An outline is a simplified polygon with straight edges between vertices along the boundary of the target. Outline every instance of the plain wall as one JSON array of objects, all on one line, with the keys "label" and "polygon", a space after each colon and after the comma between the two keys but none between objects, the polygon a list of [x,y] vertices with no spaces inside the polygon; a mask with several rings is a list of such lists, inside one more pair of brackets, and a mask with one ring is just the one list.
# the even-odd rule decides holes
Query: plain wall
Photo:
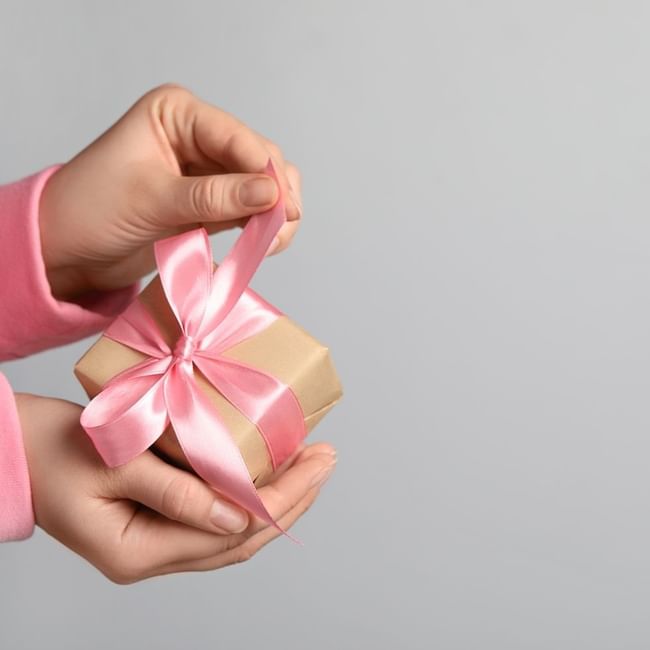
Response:
[{"label": "plain wall", "polygon": [[[172,648],[555,650],[650,648],[649,393],[650,163],[650,4],[624,1],[266,2],[3,2],[0,7],[0,182],[8,182],[55,162],[64,162],[111,124],[141,93],[162,82],[174,80],[233,113],[280,144],[304,174],[305,221],[292,249],[265,264],[252,285],[331,348],[347,392],[344,400],[313,434],[338,446],[340,465],[311,512],[293,529],[306,547],[279,539],[246,564],[213,573],[178,575],[120,588],[39,530],[30,541],[0,546],[0,645],[3,649]],[[84,401],[70,369],[89,341],[2,365],[14,388]]]}]

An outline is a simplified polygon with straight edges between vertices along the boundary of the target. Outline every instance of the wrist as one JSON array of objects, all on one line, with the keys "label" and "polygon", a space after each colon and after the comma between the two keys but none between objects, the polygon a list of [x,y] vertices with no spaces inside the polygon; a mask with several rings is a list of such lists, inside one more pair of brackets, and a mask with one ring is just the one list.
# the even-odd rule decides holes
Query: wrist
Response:
[{"label": "wrist", "polygon": [[25,452],[28,464],[30,463],[30,453],[31,448],[33,425],[32,419],[38,407],[38,403],[41,398],[33,394],[16,392],[14,396],[16,406],[16,410],[20,424],[22,433]]},{"label": "wrist", "polygon": [[61,185],[63,165],[49,177],[42,190],[39,202],[38,217],[41,251],[46,275],[53,297],[58,300],[72,302],[85,291],[83,274],[80,269],[72,264],[72,260],[66,257],[63,233],[65,229],[59,217],[61,210],[56,206],[60,205],[64,190]]},{"label": "wrist", "polygon": [[77,302],[80,297],[85,293],[91,289],[85,285],[83,274],[80,269],[72,267],[63,268],[52,267],[45,263],[46,275],[52,295],[56,300],[64,302]]}]

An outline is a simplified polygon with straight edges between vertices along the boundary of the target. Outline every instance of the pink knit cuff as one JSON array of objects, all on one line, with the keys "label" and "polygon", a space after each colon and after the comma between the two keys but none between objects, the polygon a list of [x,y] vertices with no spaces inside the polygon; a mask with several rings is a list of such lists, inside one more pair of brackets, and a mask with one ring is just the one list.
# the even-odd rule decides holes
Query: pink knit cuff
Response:
[{"label": "pink knit cuff", "polygon": [[35,523],[32,502],[30,481],[21,428],[11,387],[5,377],[0,373],[0,542],[26,539],[32,535]]}]

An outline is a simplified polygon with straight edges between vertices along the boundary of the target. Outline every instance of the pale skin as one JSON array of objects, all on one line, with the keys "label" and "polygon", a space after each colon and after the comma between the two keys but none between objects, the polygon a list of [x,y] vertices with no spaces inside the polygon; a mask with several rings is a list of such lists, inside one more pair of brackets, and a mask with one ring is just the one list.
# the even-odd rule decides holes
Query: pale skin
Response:
[{"label": "pale skin", "polygon": [[[42,194],[40,209],[42,253],[54,297],[70,301],[93,289],[108,290],[127,286],[153,269],[153,241],[202,223],[211,233],[238,226],[249,216],[272,207],[282,191],[287,201],[287,221],[268,253],[281,252],[292,241],[302,214],[299,172],[285,159],[277,146],[230,115],[194,97],[189,91],[171,84],[149,91],[112,127],[51,177]],[[124,584],[167,573],[215,569],[251,558],[259,549],[280,534],[276,528],[249,515],[215,492],[197,476],[168,464],[149,451],[120,468],[106,468],[79,424],[81,407],[66,401],[25,394],[15,395],[24,436],[37,524],[90,562],[114,582]],[[300,447],[259,492],[267,509],[285,531],[310,507],[336,464],[336,452],[330,444],[318,443]],[[273,161],[280,183],[261,173],[270,157]]]}]

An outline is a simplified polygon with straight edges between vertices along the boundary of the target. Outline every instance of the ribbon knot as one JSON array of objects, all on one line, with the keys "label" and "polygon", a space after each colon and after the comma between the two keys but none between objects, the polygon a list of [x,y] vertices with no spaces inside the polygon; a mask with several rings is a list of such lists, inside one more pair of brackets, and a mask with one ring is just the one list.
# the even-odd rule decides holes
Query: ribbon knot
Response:
[{"label": "ribbon knot", "polygon": [[174,357],[184,361],[191,361],[196,348],[196,340],[191,336],[183,334],[179,338],[176,343],[173,352]]},{"label": "ribbon knot", "polygon": [[[164,294],[182,334],[171,349],[146,307],[137,299],[106,329],[105,336],[141,352],[147,358],[112,378],[82,412],[81,423],[105,462],[112,467],[126,463],[153,445],[170,424],[189,463],[208,484],[241,506],[284,532],[270,515],[257,492],[241,453],[221,414],[197,383],[194,368],[234,407],[253,423],[264,440],[274,469],[287,460],[306,434],[303,412],[293,391],[276,377],[223,354],[228,349],[266,329],[282,314],[247,287],[286,218],[282,196],[271,210],[251,217],[233,247],[215,271],[207,231],[201,228],[155,242],[154,252]],[[270,161],[265,173],[277,178]],[[189,359],[191,364],[174,362]]]}]

